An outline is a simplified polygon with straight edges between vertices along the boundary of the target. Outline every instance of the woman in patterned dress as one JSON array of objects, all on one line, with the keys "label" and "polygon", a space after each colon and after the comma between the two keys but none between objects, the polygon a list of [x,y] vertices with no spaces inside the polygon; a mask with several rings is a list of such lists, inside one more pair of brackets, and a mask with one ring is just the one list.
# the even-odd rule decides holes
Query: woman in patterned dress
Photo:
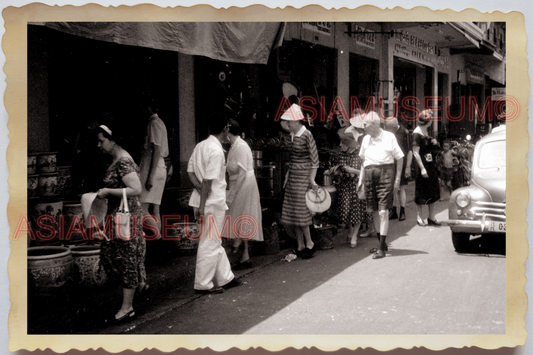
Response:
[{"label": "woman in patterned dress", "polygon": [[350,240],[350,246],[354,249],[357,245],[357,241],[359,229],[363,221],[367,220],[366,205],[366,200],[358,198],[357,188],[358,176],[360,172],[362,160],[359,156],[360,143],[357,138],[362,138],[364,130],[354,125],[350,127],[338,129],[338,134],[341,142],[340,147],[341,152],[335,157],[335,167],[328,172],[332,174],[340,175],[340,179],[337,185],[338,195],[338,211],[341,222],[348,225],[348,236]]},{"label": "woman in patterned dress", "polygon": [[[121,285],[123,292],[122,305],[118,312],[111,317],[111,321],[118,322],[130,319],[136,315],[133,309],[133,299],[136,291],[143,293],[147,291],[146,276],[144,264],[146,246],[141,225],[142,211],[139,198],[142,189],[139,174],[139,169],[128,152],[121,148],[118,131],[115,127],[111,128],[105,125],[101,125],[98,132],[98,148],[103,152],[110,155],[113,159],[104,176],[104,188],[98,190],[98,197],[108,199],[108,207],[106,221],[113,220],[111,229],[104,230],[108,239],[102,241],[100,256],[101,262],[108,277]],[[119,208],[125,187],[129,210],[131,214],[130,230],[134,235],[130,236],[116,235],[116,226],[113,217]]]},{"label": "woman in patterned dress", "polygon": [[305,194],[311,188],[318,191],[318,186],[315,181],[316,173],[319,166],[318,152],[315,141],[310,131],[302,124],[303,116],[300,108],[297,104],[293,104],[281,117],[282,128],[290,132],[292,142],[290,150],[290,157],[289,170],[285,179],[285,192],[282,210],[281,222],[290,237],[296,239],[297,243],[296,255],[303,258],[308,258],[312,257],[315,251],[315,247],[311,237],[309,226],[312,224],[312,215],[306,204]]},{"label": "woman in patterned dress", "polygon": [[231,142],[231,147],[228,153],[227,162],[227,171],[229,175],[229,190],[226,202],[229,208],[225,213],[231,216],[232,227],[235,221],[239,218],[243,221],[254,225],[256,232],[254,235],[245,235],[252,228],[244,231],[232,229],[230,237],[233,239],[233,253],[237,253],[242,242],[244,248],[239,262],[233,269],[244,269],[252,267],[249,254],[248,245],[248,240],[263,241],[262,220],[262,211],[260,203],[260,196],[253,166],[253,156],[250,148],[247,143],[240,138],[242,131],[237,121],[230,119],[231,125],[228,136]]}]

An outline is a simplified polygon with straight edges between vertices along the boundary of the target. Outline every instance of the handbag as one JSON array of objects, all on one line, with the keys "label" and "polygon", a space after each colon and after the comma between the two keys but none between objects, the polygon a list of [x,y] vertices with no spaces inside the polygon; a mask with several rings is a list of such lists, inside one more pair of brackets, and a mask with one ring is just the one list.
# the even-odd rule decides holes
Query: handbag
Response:
[{"label": "handbag", "polygon": [[127,198],[126,195],[126,189],[122,188],[123,196],[118,210],[115,215],[116,231],[117,236],[121,239],[125,240],[129,240],[132,238],[130,224],[131,219],[131,215],[129,211]]},{"label": "handbag", "polygon": [[308,190],[306,194],[305,193],[306,204],[308,208],[313,214],[320,213],[324,212],[330,208],[331,204],[331,197],[328,191],[321,187],[318,187],[317,192],[312,189]]}]

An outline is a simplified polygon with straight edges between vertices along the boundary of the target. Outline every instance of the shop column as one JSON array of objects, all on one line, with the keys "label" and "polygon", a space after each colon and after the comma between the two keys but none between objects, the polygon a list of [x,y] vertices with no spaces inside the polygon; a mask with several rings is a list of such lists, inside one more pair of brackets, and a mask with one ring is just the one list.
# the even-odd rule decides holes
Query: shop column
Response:
[{"label": "shop column", "polygon": [[[348,41],[350,38],[344,33],[346,24],[344,23],[339,23],[335,25],[335,31],[336,39],[335,37],[337,56],[336,69],[337,92],[337,96],[343,104],[348,116],[343,118],[348,121],[352,116],[350,109],[350,75],[349,46]],[[336,108],[340,110],[340,107]]]},{"label": "shop column", "polygon": [[189,185],[189,180],[187,174],[187,165],[190,157],[196,144],[196,128],[194,84],[194,56],[178,53],[179,105],[179,159],[180,163],[179,172],[181,185],[185,186]]},{"label": "shop column", "polygon": [[[383,38],[382,42],[387,44],[382,46],[382,61],[379,70],[380,74],[378,79],[379,81],[378,85],[379,91],[377,94],[379,100],[380,96],[383,100],[383,108],[380,108],[386,118],[393,115],[393,93],[394,87],[393,83],[394,75],[394,60],[393,53],[394,39],[389,37],[387,34],[382,34]],[[384,23],[382,27],[382,32],[390,32],[390,24]]]}]

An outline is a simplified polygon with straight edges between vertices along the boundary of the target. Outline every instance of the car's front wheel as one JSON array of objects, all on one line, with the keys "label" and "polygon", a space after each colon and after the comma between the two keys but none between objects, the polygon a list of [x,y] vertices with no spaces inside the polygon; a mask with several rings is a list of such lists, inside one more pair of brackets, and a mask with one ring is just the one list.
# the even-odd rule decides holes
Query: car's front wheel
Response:
[{"label": "car's front wheel", "polygon": [[457,252],[462,252],[466,251],[467,248],[469,243],[470,238],[470,234],[466,233],[452,232],[452,242],[454,247]]}]

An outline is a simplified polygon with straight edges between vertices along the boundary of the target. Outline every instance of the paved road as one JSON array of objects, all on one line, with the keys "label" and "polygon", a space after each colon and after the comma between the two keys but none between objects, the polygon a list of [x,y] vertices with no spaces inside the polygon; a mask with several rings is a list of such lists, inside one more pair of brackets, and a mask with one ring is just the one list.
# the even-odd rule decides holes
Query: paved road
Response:
[{"label": "paved road", "polygon": [[[345,241],[346,230],[341,230],[335,239],[335,249],[318,251],[312,260],[277,261],[244,277],[245,285],[218,295],[191,297],[188,289],[177,289],[156,298],[150,306],[150,317],[143,317],[126,332],[130,334],[505,334],[505,256],[490,253],[494,247],[481,240],[473,244],[472,254],[457,254],[452,247],[449,227],[420,227],[416,225],[414,205],[411,201],[407,211],[409,220],[402,222],[392,221],[390,226],[389,251],[385,259],[373,260],[368,250],[376,245],[376,240],[360,239],[360,245],[354,249],[349,248]],[[438,218],[442,220],[447,217],[446,202],[437,203]]]}]

